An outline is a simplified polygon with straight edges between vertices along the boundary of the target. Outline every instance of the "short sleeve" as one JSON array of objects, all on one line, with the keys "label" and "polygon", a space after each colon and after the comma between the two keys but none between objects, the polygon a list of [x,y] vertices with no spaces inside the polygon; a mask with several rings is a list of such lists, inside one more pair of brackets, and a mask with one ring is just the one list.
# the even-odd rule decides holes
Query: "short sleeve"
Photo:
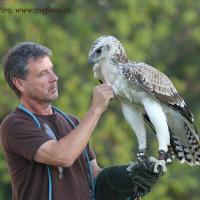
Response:
[{"label": "short sleeve", "polygon": [[50,140],[51,140],[47,134],[39,128],[37,128],[33,121],[29,120],[18,120],[8,126],[8,122],[4,124],[1,128],[1,134],[3,134],[4,135],[3,140],[3,144],[5,149],[12,152],[17,155],[25,158],[31,160],[33,160],[34,155],[40,146],[44,143]]}]

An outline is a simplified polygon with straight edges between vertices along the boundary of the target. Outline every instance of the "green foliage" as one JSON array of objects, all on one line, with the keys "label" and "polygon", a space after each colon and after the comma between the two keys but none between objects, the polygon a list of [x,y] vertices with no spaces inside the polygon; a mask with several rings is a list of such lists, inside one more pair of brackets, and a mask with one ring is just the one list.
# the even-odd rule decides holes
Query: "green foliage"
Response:
[{"label": "green foliage", "polygon": [[[199,54],[200,46],[200,29],[199,25],[200,11],[200,2],[192,0],[153,0],[149,1],[143,0],[100,0],[96,1],[88,0],[66,1],[54,0],[37,1],[33,2],[14,0],[3,1],[1,7],[14,9],[19,8],[67,8],[71,9],[71,13],[57,14],[25,13],[17,14],[0,13],[0,58],[4,55],[9,48],[22,41],[31,41],[41,43],[52,49],[53,53],[52,59],[59,77],[59,93],[60,97],[56,100],[55,104],[65,111],[73,114],[77,116],[81,119],[87,111],[90,105],[93,87],[98,84],[93,78],[92,69],[87,63],[87,55],[93,41],[98,37],[105,34],[117,36],[124,46],[130,60],[143,61],[151,65],[156,67],[168,75],[173,82],[180,93],[184,98],[194,114],[198,130],[200,130],[200,108],[199,104],[200,90],[200,70],[199,66],[200,60]],[[123,164],[136,159],[135,154],[137,147],[136,138],[122,116],[118,100],[117,99],[112,101],[107,112],[104,113],[91,139],[91,142],[97,155],[98,161],[102,167],[115,164]],[[200,184],[200,177],[198,167],[190,167],[185,164],[183,165],[175,161],[168,169],[167,174],[160,179],[151,192],[143,199],[165,200],[190,199],[195,200],[199,199],[200,194],[198,187]],[[0,70],[0,89],[1,95],[0,104],[1,108],[0,117],[1,120],[16,107],[19,101],[4,81],[2,67]],[[11,199],[10,184],[10,180],[2,152],[0,152],[0,200]],[[149,130],[149,154],[156,156],[157,146],[157,142],[153,134]]]}]

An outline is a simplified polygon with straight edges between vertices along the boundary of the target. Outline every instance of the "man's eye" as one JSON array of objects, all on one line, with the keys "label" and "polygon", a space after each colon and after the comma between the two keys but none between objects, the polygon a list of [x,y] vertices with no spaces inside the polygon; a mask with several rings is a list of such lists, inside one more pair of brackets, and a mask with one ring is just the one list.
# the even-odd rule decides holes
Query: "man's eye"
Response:
[{"label": "man's eye", "polygon": [[47,74],[47,73],[48,72],[44,71],[42,72],[41,72],[39,76],[43,76]]}]

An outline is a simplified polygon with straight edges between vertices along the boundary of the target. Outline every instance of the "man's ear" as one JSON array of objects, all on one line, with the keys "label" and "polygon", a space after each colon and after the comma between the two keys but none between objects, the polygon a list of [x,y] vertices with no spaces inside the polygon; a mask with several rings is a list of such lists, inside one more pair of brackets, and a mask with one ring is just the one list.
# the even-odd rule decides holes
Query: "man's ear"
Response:
[{"label": "man's ear", "polygon": [[19,78],[15,78],[17,77],[13,78],[13,83],[17,89],[21,92],[24,92],[25,90],[24,80]]}]

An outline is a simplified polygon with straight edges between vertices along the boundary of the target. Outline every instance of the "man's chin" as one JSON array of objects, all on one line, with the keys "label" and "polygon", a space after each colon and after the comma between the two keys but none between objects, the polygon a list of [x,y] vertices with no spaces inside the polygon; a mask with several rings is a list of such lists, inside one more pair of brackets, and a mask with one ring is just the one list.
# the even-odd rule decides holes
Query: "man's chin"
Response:
[{"label": "man's chin", "polygon": [[50,103],[58,98],[58,93],[54,93],[56,94],[49,95],[46,99],[46,101]]},{"label": "man's chin", "polygon": [[55,94],[50,97],[50,100],[52,101],[58,98],[58,93]]}]

